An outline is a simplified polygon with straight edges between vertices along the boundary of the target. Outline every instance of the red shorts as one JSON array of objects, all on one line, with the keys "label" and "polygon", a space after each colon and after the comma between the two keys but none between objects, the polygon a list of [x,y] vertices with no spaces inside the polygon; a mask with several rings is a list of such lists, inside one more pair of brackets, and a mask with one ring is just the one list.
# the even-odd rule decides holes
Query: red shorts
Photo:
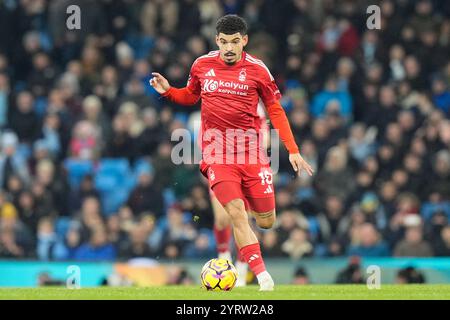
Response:
[{"label": "red shorts", "polygon": [[200,169],[204,175],[208,178],[209,184],[219,202],[224,206],[231,201],[235,199],[243,199],[247,211],[249,209],[255,212],[261,213],[271,211],[275,209],[275,204],[274,189],[272,175],[272,171],[269,165],[255,164],[214,164],[208,165],[201,163]]}]

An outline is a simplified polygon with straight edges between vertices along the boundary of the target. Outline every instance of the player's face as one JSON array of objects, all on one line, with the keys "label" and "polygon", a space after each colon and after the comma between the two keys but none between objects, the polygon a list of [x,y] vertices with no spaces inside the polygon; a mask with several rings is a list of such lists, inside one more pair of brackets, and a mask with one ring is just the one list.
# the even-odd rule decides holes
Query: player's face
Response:
[{"label": "player's face", "polygon": [[219,33],[216,37],[216,42],[219,48],[220,52],[220,56],[223,61],[227,64],[231,65],[235,63],[241,59],[243,49],[246,45],[248,41],[248,36],[246,35],[242,36],[239,32],[231,35],[228,35],[223,33]]}]

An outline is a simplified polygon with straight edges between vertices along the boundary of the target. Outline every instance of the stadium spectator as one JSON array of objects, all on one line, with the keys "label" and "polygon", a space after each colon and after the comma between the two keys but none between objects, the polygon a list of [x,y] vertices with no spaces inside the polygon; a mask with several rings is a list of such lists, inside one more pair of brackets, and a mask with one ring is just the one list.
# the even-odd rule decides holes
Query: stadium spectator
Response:
[{"label": "stadium spectator", "polygon": [[316,176],[315,186],[323,198],[332,195],[338,196],[345,200],[354,189],[354,179],[352,170],[347,166],[348,158],[345,150],[341,147],[335,146],[328,150],[323,169]]},{"label": "stadium spectator", "polygon": [[348,120],[350,119],[352,112],[352,101],[351,97],[347,91],[343,91],[338,88],[337,81],[335,77],[330,77],[325,84],[324,90],[318,93],[313,99],[311,107],[311,114],[315,117],[319,117],[323,116],[327,112],[333,110],[337,111],[341,116]]},{"label": "stadium spectator", "polygon": [[305,268],[300,266],[300,267],[297,268],[294,274],[294,278],[292,282],[292,284],[299,285],[306,285],[310,284],[310,280],[307,272]]},{"label": "stadium spectator", "polygon": [[34,103],[35,103],[33,95],[27,91],[22,91],[17,96],[15,105],[8,114],[9,118],[8,123],[9,128],[16,133],[20,143],[29,144],[36,139],[39,131],[39,121],[37,116],[34,110]]},{"label": "stadium spectator", "polygon": [[354,256],[350,258],[347,266],[338,272],[335,283],[340,284],[361,284],[365,282],[364,279],[363,274],[361,270],[360,258],[356,256],[355,258]]},{"label": "stadium spectator", "polygon": [[127,202],[128,205],[136,216],[146,211],[152,211],[158,218],[163,216],[163,197],[161,191],[154,184],[154,176],[151,169],[148,165],[143,164],[139,168],[137,175],[138,180],[138,184],[135,188],[131,193]]},{"label": "stadium spectator", "polygon": [[350,256],[373,257],[381,257],[390,255],[389,249],[386,243],[381,238],[379,233],[371,223],[364,223],[364,224],[355,229],[351,240],[352,244],[349,246],[347,254]]},{"label": "stadium spectator", "polygon": [[147,231],[143,228],[137,224],[130,232],[130,238],[128,243],[120,248],[118,254],[119,258],[128,260],[129,259],[141,257],[151,257],[155,255],[146,241],[148,236]]},{"label": "stadium spectator", "polygon": [[281,245],[281,249],[284,253],[288,254],[291,259],[297,260],[303,257],[311,256],[313,253],[313,248],[312,244],[308,240],[308,236],[307,231],[300,228],[296,228],[291,231],[288,239]]},{"label": "stadium spectator", "polygon": [[77,260],[86,261],[103,261],[114,260],[117,254],[116,250],[112,244],[108,242],[107,237],[106,230],[102,227],[97,227],[92,230],[90,238],[88,242],[82,244],[75,250],[73,259]]},{"label": "stadium spectator", "polygon": [[278,234],[276,231],[272,230],[268,230],[262,234],[262,239],[261,244],[264,251],[266,257],[282,257],[286,255],[281,249],[281,245],[278,239]]},{"label": "stadium spectator", "polygon": [[436,256],[450,256],[450,225],[445,225],[447,226],[443,227],[439,235],[441,236],[438,239],[435,243],[434,250]]},{"label": "stadium spectator", "polygon": [[402,284],[421,284],[426,283],[426,279],[423,273],[418,270],[415,267],[411,266],[405,268],[398,271],[396,276],[395,283]]},{"label": "stadium spectator", "polygon": [[216,254],[216,250],[213,240],[212,242],[211,232],[205,232],[200,232],[196,238],[193,243],[189,243],[184,250],[183,255],[188,258],[207,259],[212,259]]},{"label": "stadium spectator", "polygon": [[423,232],[421,226],[411,226],[406,229],[404,239],[398,242],[394,250],[393,255],[398,257],[402,256],[407,257],[428,257],[433,256],[433,251],[429,243],[423,239]]},{"label": "stadium spectator", "polygon": [[30,177],[28,167],[24,158],[17,150],[18,146],[18,139],[17,135],[13,132],[4,132],[1,137],[0,144],[1,151],[0,156],[0,185],[3,188],[7,187],[7,183],[11,175],[15,175],[19,177],[25,183],[29,183]]},{"label": "stadium spectator", "polygon": [[63,242],[56,233],[54,229],[54,225],[52,220],[48,217],[44,217],[39,220],[37,235],[37,255],[38,259],[46,261],[53,260],[59,260],[66,259],[68,253],[66,248]]}]

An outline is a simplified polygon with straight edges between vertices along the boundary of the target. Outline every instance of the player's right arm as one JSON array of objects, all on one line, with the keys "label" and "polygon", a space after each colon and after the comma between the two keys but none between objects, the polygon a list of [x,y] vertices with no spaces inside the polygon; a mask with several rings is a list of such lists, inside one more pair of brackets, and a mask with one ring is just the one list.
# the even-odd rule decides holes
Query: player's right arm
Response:
[{"label": "player's right arm", "polygon": [[188,81],[186,87],[180,88],[175,88],[171,86],[166,78],[159,73],[155,72],[152,73],[153,77],[150,81],[150,85],[159,93],[163,96],[174,102],[178,104],[185,105],[195,105],[198,101],[200,97],[200,81],[196,76],[195,71],[196,63],[194,62],[190,72]]},{"label": "player's right arm", "polygon": [[159,93],[163,96],[174,102],[178,104],[185,105],[194,105],[199,101],[200,95],[192,91],[189,87],[177,88],[171,87],[167,79],[157,72],[152,72],[153,77],[150,81],[150,85]]}]

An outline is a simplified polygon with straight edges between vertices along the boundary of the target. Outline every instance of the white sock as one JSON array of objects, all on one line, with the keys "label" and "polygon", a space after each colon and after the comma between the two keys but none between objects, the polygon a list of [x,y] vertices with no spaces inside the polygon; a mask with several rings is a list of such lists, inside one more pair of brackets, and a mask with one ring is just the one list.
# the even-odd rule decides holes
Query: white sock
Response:
[{"label": "white sock", "polygon": [[245,286],[246,284],[246,280],[248,269],[248,264],[244,262],[240,261],[236,261],[235,265],[237,272],[238,276],[237,283],[238,286]]}]

